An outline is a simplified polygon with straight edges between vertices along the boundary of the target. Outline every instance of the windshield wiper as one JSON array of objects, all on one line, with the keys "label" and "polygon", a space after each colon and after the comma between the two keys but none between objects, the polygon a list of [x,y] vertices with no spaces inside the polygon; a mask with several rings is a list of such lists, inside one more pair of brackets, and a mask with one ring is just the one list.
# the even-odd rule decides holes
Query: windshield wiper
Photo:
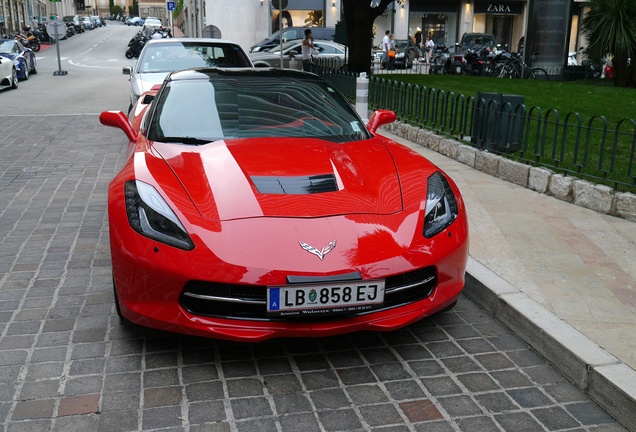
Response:
[{"label": "windshield wiper", "polygon": [[187,136],[182,136],[178,137],[157,137],[154,141],[167,142],[175,142],[187,144],[193,144],[197,145],[202,144],[206,144],[215,140],[213,139],[206,139]]}]

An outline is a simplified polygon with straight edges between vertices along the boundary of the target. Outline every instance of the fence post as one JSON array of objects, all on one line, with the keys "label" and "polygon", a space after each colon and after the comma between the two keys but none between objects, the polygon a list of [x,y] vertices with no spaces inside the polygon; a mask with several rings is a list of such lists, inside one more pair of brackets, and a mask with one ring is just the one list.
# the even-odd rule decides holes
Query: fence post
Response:
[{"label": "fence post", "polygon": [[356,110],[366,125],[368,122],[368,98],[369,80],[366,73],[362,72],[356,80]]}]

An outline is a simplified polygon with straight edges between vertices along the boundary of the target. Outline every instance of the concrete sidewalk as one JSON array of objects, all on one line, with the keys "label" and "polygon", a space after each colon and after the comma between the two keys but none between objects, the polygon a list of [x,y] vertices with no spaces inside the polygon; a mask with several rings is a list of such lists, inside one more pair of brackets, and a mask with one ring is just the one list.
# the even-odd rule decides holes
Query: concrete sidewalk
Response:
[{"label": "concrete sidewalk", "polygon": [[[397,122],[381,132],[387,136],[420,152],[448,173],[459,186],[468,210],[470,227],[470,257],[465,293],[490,311],[551,362],[566,376],[631,430],[636,430],[636,270],[636,222],[599,213],[517,185],[479,170],[427,148],[463,146]],[[442,153],[458,155],[459,150],[447,150]]]}]

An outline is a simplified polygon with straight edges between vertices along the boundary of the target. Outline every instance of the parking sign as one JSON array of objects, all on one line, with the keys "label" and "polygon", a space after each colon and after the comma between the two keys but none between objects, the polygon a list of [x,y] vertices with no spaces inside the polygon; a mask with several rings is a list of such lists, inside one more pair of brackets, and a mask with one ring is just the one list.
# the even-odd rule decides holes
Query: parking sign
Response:
[{"label": "parking sign", "polygon": [[167,7],[168,11],[172,11],[176,9],[176,2],[174,1],[168,1],[167,3]]}]

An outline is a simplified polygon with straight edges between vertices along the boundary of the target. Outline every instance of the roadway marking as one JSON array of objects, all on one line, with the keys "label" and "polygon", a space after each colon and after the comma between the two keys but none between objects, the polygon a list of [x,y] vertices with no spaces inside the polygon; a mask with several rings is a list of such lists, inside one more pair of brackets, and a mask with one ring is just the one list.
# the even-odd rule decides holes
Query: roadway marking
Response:
[{"label": "roadway marking", "polygon": [[107,69],[119,69],[119,67],[109,67],[105,66],[89,65],[78,63],[72,60],[68,60],[68,63],[74,66],[88,68]]}]

